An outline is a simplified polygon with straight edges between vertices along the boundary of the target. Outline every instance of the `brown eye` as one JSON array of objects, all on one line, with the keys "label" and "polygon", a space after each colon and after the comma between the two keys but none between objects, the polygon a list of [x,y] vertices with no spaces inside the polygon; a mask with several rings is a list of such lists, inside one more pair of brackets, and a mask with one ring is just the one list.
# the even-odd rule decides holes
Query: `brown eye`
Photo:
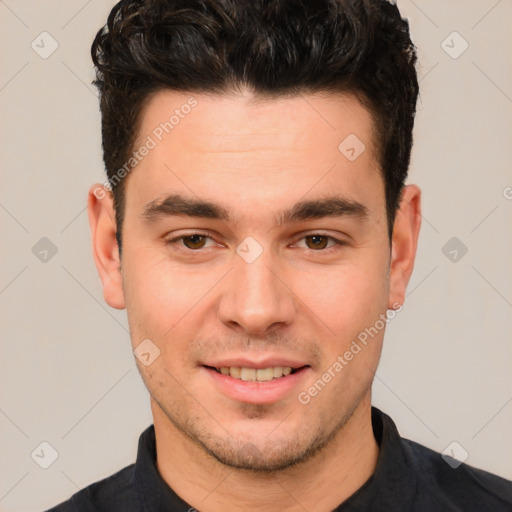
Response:
[{"label": "brown eye", "polygon": [[328,241],[330,237],[323,235],[312,235],[304,237],[306,241],[306,245],[311,249],[315,250],[316,249],[325,249],[327,246]]},{"label": "brown eye", "polygon": [[[205,252],[208,248],[212,248],[216,245],[214,240],[208,233],[202,232],[191,232],[193,233],[178,236],[164,240],[166,244],[175,250],[180,252],[189,255],[193,252],[200,253]],[[201,250],[205,248],[205,251]]]},{"label": "brown eye", "polygon": [[203,235],[195,234],[194,235],[186,236],[181,237],[183,241],[183,244],[189,249],[200,249],[204,246],[205,240],[207,237]]}]

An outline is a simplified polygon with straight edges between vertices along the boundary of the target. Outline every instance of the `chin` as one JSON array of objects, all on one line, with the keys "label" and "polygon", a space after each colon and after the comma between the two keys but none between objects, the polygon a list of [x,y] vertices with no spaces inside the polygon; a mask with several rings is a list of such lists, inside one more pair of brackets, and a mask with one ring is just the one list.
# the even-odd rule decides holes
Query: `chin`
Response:
[{"label": "chin", "polygon": [[210,443],[206,444],[201,442],[200,443],[205,451],[223,465],[229,467],[236,469],[259,473],[272,473],[284,470],[303,463],[312,457],[320,449],[314,445],[317,443],[310,443],[305,447],[296,445],[291,447],[290,444],[275,446],[269,451],[267,446],[264,445],[260,448],[251,442],[241,443],[236,443],[230,442],[227,446],[222,443]]},{"label": "chin", "polygon": [[[247,425],[247,421],[242,421],[243,425],[235,429],[229,428],[231,435],[224,430],[204,435],[204,430],[198,430],[192,426],[182,431],[205,452],[223,465],[234,469],[260,473],[271,473],[281,471],[305,463],[326,447],[335,436],[339,428],[326,430],[325,425],[314,428],[304,424],[283,426],[274,422],[272,426],[262,429],[256,424],[252,428]],[[256,420],[257,424],[263,420]]]}]

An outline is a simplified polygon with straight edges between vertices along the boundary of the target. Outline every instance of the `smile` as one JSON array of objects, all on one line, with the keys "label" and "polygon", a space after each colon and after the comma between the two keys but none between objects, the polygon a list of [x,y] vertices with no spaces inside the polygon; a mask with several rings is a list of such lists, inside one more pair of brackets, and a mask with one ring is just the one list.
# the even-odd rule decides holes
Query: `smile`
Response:
[{"label": "smile", "polygon": [[262,369],[249,368],[243,367],[225,367],[215,368],[216,371],[224,375],[228,375],[233,378],[245,381],[254,381],[265,382],[280,378],[284,376],[288,376],[296,370],[289,367],[275,366]]},{"label": "smile", "polygon": [[238,362],[239,366],[233,361],[232,366],[227,361],[223,364],[209,365],[201,365],[205,376],[221,394],[238,402],[258,404],[271,404],[294,396],[299,390],[304,388],[313,368],[308,365],[294,364],[294,366],[279,366],[270,364],[252,363],[260,368],[239,365],[242,361]]}]

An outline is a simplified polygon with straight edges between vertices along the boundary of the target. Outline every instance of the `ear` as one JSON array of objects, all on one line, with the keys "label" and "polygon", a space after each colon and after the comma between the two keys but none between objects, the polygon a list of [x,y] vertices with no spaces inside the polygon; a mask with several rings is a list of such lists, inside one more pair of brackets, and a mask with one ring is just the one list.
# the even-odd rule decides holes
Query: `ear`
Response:
[{"label": "ear", "polygon": [[408,185],[403,189],[399,206],[395,219],[392,240],[390,268],[388,309],[398,309],[397,304],[403,305],[405,298],[406,288],[413,270],[419,233],[421,225],[421,190],[415,185]]},{"label": "ear", "polygon": [[93,254],[97,269],[102,282],[104,299],[112,307],[118,309],[124,309],[125,305],[122,283],[121,267],[118,244],[116,237],[116,224],[112,193],[102,185],[96,184],[90,188],[88,198],[88,215],[92,238]]}]

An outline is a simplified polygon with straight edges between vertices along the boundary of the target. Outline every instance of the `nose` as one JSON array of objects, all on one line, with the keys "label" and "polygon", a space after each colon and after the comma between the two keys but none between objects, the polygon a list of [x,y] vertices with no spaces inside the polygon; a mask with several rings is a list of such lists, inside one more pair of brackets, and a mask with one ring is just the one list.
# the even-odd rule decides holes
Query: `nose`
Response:
[{"label": "nose", "polygon": [[219,318],[223,324],[244,334],[264,335],[280,327],[288,326],[293,322],[296,311],[293,293],[286,282],[286,276],[279,272],[273,264],[271,255],[265,252],[255,261],[248,263],[238,256],[235,257],[234,268],[229,274],[224,282],[219,309]]}]

